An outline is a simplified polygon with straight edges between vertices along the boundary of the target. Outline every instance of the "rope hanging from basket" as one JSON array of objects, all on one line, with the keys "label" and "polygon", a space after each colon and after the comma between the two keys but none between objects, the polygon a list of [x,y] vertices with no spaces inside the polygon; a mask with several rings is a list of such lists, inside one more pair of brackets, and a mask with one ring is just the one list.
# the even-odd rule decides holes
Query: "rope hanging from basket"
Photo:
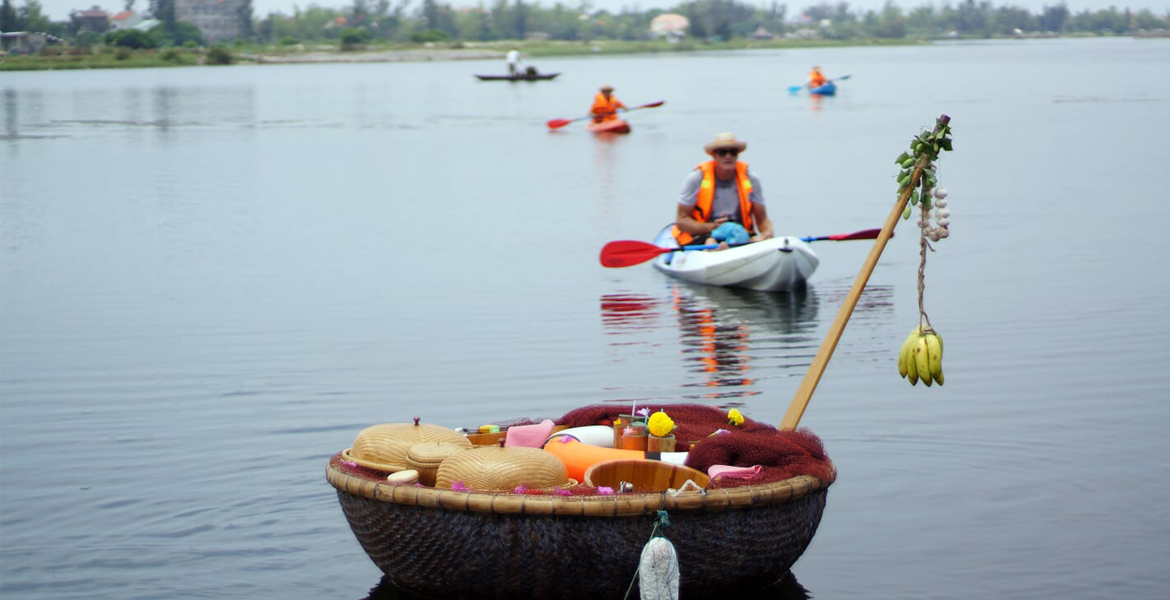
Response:
[{"label": "rope hanging from basket", "polygon": [[624,598],[628,600],[632,593],[635,582],[639,582],[640,600],[677,600],[679,589],[679,569],[677,553],[673,545],[661,531],[671,524],[667,510],[658,510],[650,537],[642,552],[638,569],[631,581]]}]

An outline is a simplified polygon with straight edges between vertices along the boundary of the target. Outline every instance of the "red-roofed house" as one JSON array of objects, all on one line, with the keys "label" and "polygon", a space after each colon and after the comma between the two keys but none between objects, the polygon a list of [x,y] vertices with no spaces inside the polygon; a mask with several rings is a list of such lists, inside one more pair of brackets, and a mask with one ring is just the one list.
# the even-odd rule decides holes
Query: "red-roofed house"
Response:
[{"label": "red-roofed house", "polygon": [[145,15],[128,10],[119,12],[110,17],[110,23],[109,27],[111,31],[128,30],[133,28],[145,19]]}]

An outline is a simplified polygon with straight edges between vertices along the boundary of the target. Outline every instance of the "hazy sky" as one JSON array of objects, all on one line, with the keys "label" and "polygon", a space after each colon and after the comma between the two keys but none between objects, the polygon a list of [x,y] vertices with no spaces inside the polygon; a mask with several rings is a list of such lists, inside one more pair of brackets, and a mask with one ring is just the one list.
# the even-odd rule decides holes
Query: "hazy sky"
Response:
[{"label": "hazy sky", "polygon": [[[1120,8],[1129,7],[1135,11],[1146,8],[1161,16],[1170,11],[1170,0],[1064,0],[1072,13],[1088,10],[1096,10],[1116,6]],[[40,0],[44,13],[54,20],[66,20],[71,11],[97,5],[112,13],[124,9],[127,0]],[[259,17],[274,12],[291,14],[296,6],[307,7],[313,4],[328,7],[341,7],[352,4],[352,0],[317,0],[310,2],[298,0],[253,0],[254,13]],[[667,8],[681,4],[681,0],[592,0],[592,7],[617,12],[625,8],[637,10],[648,10],[654,8]],[[1059,4],[1060,0],[991,0],[992,6],[1016,6],[1037,14],[1046,6]],[[906,9],[927,5],[942,6],[948,3],[954,7],[962,0],[895,0],[894,4]],[[853,11],[879,10],[884,5],[886,0],[846,0]],[[787,4],[789,16],[798,14],[802,8],[819,4],[816,0],[788,0],[779,3]],[[489,7],[495,1],[457,0],[446,2],[456,7],[484,5]],[[556,4],[555,0],[527,0],[532,4],[551,7]],[[767,0],[740,0],[746,3],[766,7],[773,3]],[[136,0],[135,5],[140,10],[149,6],[149,0]],[[562,4],[569,6],[578,6],[578,0],[562,0]],[[23,6],[26,0],[10,0],[15,7]],[[422,0],[413,0],[411,7],[421,6]],[[828,1],[832,5],[838,2]]]}]

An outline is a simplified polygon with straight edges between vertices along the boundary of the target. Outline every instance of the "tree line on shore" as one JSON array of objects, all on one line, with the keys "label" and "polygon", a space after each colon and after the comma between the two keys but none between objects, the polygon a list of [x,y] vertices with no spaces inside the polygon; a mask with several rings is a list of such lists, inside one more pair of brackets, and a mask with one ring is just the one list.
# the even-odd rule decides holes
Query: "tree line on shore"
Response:
[{"label": "tree line on shore", "polygon": [[[846,41],[870,39],[926,39],[944,37],[982,38],[1030,33],[1120,35],[1170,29],[1170,12],[1158,16],[1148,9],[1136,10],[1111,8],[1073,13],[1064,2],[1046,6],[1036,14],[1012,5],[995,6],[989,1],[966,0],[923,5],[905,11],[891,0],[880,10],[855,10],[846,2],[823,2],[803,8],[800,13],[790,13],[787,5],[775,2],[764,8],[735,0],[692,0],[667,9],[607,11],[590,9],[586,2],[575,9],[556,2],[551,8],[522,0],[495,0],[491,5],[461,10],[435,0],[425,0],[414,9],[411,0],[356,0],[338,9],[311,4],[290,14],[276,13],[254,18],[250,4],[239,15],[243,36],[238,42],[289,44],[336,41],[350,47],[374,41],[401,42],[481,42],[532,39],[576,41],[650,39],[650,21],[663,13],[683,14],[690,23],[683,37],[696,41],[727,40],[757,36],[793,36]],[[27,0],[18,9],[11,0],[4,0],[0,9],[0,31],[36,31],[50,34],[80,45],[106,44],[148,48],[203,44],[195,26],[175,20],[174,0],[150,0],[151,11],[161,24],[141,34],[88,32],[80,18],[56,23],[44,16],[39,0]],[[127,8],[136,0],[126,0]]]}]

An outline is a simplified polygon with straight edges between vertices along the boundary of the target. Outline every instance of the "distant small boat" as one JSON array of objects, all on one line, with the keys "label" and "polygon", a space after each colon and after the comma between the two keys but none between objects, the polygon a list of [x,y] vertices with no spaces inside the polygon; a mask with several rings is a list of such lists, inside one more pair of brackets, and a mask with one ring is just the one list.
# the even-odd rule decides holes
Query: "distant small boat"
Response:
[{"label": "distant small boat", "polygon": [[614,119],[597,123],[591,123],[586,127],[590,132],[601,134],[625,134],[631,132],[631,127],[627,121],[620,119]]},{"label": "distant small boat", "polygon": [[823,85],[808,90],[810,94],[826,96],[830,96],[835,95],[836,89],[836,85],[831,81]]},{"label": "distant small boat", "polygon": [[493,75],[475,74],[475,77],[483,81],[531,81],[550,80],[558,76],[561,73],[537,73],[533,74],[525,73],[519,73],[507,75]]}]

